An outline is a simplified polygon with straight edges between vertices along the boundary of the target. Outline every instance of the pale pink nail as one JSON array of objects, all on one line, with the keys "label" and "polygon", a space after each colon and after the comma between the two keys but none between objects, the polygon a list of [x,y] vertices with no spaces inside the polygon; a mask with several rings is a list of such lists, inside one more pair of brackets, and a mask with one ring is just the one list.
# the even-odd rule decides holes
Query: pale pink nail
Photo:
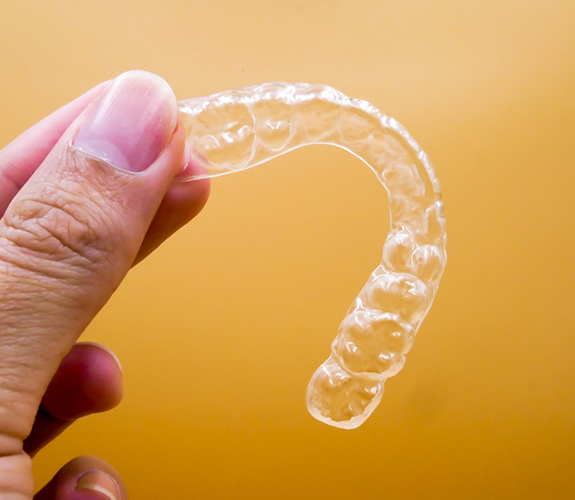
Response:
[{"label": "pale pink nail", "polygon": [[118,485],[111,476],[101,471],[94,470],[92,471],[88,471],[81,475],[76,484],[75,491],[85,493],[96,499],[107,500],[119,500],[120,496]]},{"label": "pale pink nail", "polygon": [[119,169],[134,172],[141,172],[150,166],[155,160],[173,134],[178,120],[178,110],[175,97],[169,85],[159,76],[143,71],[131,71],[121,75],[115,79],[89,110],[86,119],[73,141],[73,146],[91,156],[103,160]]}]

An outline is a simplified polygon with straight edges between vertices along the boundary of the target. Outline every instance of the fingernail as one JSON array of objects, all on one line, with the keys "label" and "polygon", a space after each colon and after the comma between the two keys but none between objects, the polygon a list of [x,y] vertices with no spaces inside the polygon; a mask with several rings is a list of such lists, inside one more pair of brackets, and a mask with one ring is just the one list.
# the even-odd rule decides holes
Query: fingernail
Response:
[{"label": "fingernail", "polygon": [[101,471],[87,471],[78,480],[76,484],[75,491],[89,494],[91,496],[95,499],[110,500],[119,500],[119,489],[117,484],[111,476]]},{"label": "fingernail", "polygon": [[100,349],[106,352],[107,353],[114,359],[118,366],[121,372],[123,373],[123,370],[119,357],[115,354],[116,353],[106,346],[95,342],[84,341],[82,342],[78,342],[74,345],[86,345],[95,347]]},{"label": "fingernail", "polygon": [[143,71],[131,71],[121,75],[114,80],[89,110],[86,119],[73,141],[73,146],[92,157],[103,160],[119,169],[134,172],[141,172],[150,166],[155,160],[173,134],[178,120],[178,110],[174,93],[168,84],[159,76]]}]

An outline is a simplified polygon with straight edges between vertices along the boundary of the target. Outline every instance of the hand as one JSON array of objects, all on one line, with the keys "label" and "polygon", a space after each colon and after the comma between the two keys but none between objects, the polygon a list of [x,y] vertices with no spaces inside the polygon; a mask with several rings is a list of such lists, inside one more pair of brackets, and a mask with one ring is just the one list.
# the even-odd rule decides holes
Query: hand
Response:
[{"label": "hand", "polygon": [[[208,181],[176,182],[179,171],[199,168],[186,163],[184,133],[173,92],[161,78],[141,71],[126,73],[110,83],[102,84],[48,117],[0,151],[0,500],[31,500],[34,494],[30,458],[76,419],[88,414],[108,410],[118,404],[122,395],[121,367],[114,354],[105,347],[90,343],[76,344],[78,337],[114,292],[132,265],[143,258],[200,211],[209,196]],[[80,457],[67,464],[34,498],[38,500],[127,499],[125,487],[117,473],[106,463],[93,457]]]}]

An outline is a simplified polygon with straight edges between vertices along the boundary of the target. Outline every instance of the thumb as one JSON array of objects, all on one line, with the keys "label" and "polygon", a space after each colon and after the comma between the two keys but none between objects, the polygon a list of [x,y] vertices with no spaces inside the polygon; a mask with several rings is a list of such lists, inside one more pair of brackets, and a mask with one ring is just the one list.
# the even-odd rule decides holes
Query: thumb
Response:
[{"label": "thumb", "polygon": [[22,441],[29,433],[42,396],[59,363],[81,333],[118,286],[133,262],[149,225],[165,193],[181,165],[184,148],[184,136],[173,91],[160,77],[136,70],[119,76],[77,121],[72,124],[46,159],[10,204],[0,223],[0,457],[20,453]]}]

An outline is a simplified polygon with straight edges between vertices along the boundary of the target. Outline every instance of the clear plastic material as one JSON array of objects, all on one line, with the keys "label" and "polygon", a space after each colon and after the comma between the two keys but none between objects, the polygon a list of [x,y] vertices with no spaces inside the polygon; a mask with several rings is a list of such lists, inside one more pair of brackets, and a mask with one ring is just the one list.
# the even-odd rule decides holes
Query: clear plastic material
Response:
[{"label": "clear plastic material", "polygon": [[267,83],[259,85],[179,102],[193,161],[205,167],[207,173],[193,178],[213,177],[250,168],[302,146],[314,144],[330,144],[343,148],[363,160],[373,171],[388,192],[391,218],[390,231],[384,244],[382,261],[352,304],[331,347],[331,355],[317,370],[309,383],[306,400],[308,410],[317,419],[330,425],[346,429],[356,428],[368,418],[382,398],[385,380],[399,372],[412,345],[417,331],[432,304],[446,261],[445,221],[438,180],[426,155],[401,125],[364,101],[352,99],[325,85]]}]

